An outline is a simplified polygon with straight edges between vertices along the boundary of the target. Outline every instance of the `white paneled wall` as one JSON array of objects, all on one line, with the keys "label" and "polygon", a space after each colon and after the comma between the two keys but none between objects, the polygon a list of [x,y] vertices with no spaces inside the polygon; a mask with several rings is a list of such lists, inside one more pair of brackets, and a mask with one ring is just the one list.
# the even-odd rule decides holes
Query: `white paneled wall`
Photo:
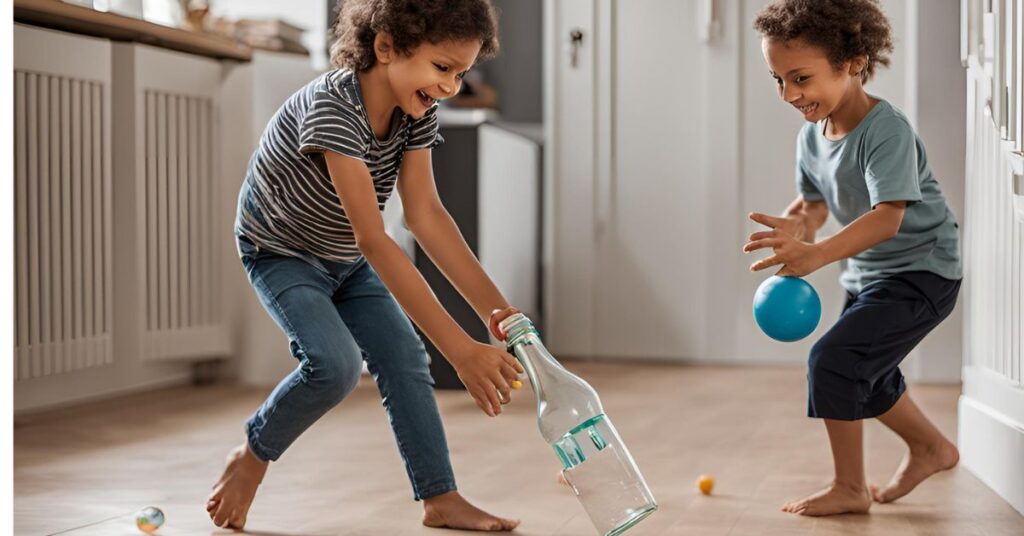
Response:
[{"label": "white paneled wall", "polygon": [[1021,94],[1024,26],[1021,0],[964,0],[962,8],[962,54],[968,72],[967,97],[968,111],[967,172],[965,239],[965,365],[963,371],[964,387],[960,402],[959,439],[964,465],[1024,514],[1024,369],[1024,157],[1021,153],[1024,117]]}]

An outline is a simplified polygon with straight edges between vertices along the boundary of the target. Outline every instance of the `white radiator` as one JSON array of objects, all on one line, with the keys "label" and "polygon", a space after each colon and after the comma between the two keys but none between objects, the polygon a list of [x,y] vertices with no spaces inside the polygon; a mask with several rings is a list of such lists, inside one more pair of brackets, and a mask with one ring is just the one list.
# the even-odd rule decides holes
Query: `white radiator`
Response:
[{"label": "white radiator", "polygon": [[112,218],[109,131],[108,88],[101,82],[16,68],[14,73],[15,147],[15,288],[16,380],[63,373],[112,362]]},{"label": "white radiator", "polygon": [[223,306],[222,262],[231,233],[230,223],[226,225],[220,192],[222,182],[218,169],[218,92],[223,70],[218,62],[143,46],[115,45],[115,82],[119,68],[133,72],[130,93],[135,106],[133,124],[134,176],[125,176],[123,184],[135,192],[134,212],[125,215],[135,226],[137,282],[138,329],[142,330],[139,347],[142,359],[183,359],[227,356],[231,349]]},{"label": "white radiator", "polygon": [[221,258],[230,253],[230,216],[220,200],[218,93],[223,74],[220,62],[138,45],[116,43],[16,25],[17,51],[14,68],[15,171],[15,380],[22,381],[115,364],[112,374],[125,374],[141,359],[199,359],[230,356],[231,347],[225,313]]},{"label": "white radiator", "polygon": [[143,94],[143,127],[140,152],[144,161],[144,173],[138,177],[140,200],[137,208],[141,235],[140,249],[145,305],[145,336],[143,342],[143,357],[186,357],[207,353],[224,345],[214,339],[223,338],[219,298],[220,278],[213,237],[225,230],[214,227],[216,200],[211,143],[213,136],[213,105],[212,98],[145,90]]}]

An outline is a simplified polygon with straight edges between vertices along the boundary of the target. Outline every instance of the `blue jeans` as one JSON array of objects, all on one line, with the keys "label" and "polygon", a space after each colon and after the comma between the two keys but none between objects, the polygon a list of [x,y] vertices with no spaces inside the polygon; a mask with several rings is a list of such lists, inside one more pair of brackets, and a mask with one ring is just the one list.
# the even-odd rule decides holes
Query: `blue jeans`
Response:
[{"label": "blue jeans", "polygon": [[354,390],[360,378],[364,359],[378,388],[417,501],[456,489],[444,431],[434,396],[426,351],[412,324],[364,257],[352,263],[333,262],[321,259],[318,267],[304,260],[263,250],[242,235],[237,240],[241,261],[262,304],[288,337],[290,354],[299,361],[297,368],[281,381],[247,423],[248,444],[256,456],[265,461],[276,460],[300,434]]}]

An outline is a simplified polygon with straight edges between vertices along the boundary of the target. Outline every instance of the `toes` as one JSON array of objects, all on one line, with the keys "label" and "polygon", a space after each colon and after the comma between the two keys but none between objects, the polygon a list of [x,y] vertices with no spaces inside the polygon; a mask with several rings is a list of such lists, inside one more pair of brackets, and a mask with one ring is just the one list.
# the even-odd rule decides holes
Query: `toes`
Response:
[{"label": "toes", "polygon": [[880,503],[884,502],[882,493],[878,485],[869,485],[870,494],[873,500]]},{"label": "toes", "polygon": [[240,519],[239,511],[236,509],[231,512],[226,521],[226,526],[231,529],[240,530],[244,524],[244,521]]},{"label": "toes", "polygon": [[226,525],[229,519],[229,515],[230,513],[226,507],[220,506],[212,517],[214,523],[216,527],[226,528]]},{"label": "toes", "polygon": [[212,514],[212,513],[219,503],[219,499],[209,499],[206,504],[206,508],[207,512]]}]

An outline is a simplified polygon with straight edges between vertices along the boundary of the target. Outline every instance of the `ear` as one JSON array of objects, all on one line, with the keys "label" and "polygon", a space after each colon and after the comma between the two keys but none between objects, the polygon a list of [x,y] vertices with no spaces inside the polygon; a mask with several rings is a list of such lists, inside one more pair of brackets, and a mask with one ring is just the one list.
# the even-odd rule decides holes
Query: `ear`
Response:
[{"label": "ear", "polygon": [[867,56],[858,56],[850,60],[848,72],[850,76],[862,77],[863,72],[867,65],[868,61]]},{"label": "ear", "polygon": [[374,39],[374,51],[378,62],[382,64],[390,63],[394,58],[395,53],[394,50],[392,38],[387,32],[378,32]]}]

